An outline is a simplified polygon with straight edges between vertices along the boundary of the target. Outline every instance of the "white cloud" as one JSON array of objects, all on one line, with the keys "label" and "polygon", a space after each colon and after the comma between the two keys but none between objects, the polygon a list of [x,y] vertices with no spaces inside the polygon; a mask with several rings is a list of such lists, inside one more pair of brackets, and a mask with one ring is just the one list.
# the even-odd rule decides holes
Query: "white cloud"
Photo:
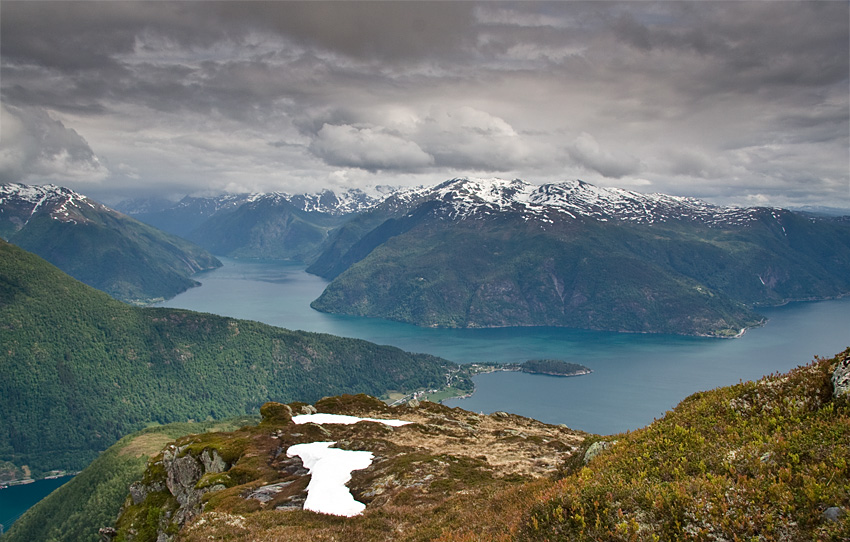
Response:
[{"label": "white cloud", "polygon": [[609,178],[619,178],[639,172],[641,168],[640,160],[626,152],[603,149],[593,135],[583,131],[575,140],[568,150],[571,157],[581,166]]},{"label": "white cloud", "polygon": [[434,157],[426,153],[415,142],[409,141],[390,133],[379,127],[357,127],[349,125],[338,125],[324,124],[310,148],[312,152],[323,159],[327,163],[334,166],[355,167],[373,171],[378,170],[406,168],[419,168],[433,164]]},{"label": "white cloud", "polygon": [[48,181],[61,183],[71,181],[90,183],[100,182],[109,175],[109,171],[91,149],[86,140],[74,130],[66,128],[62,122],[53,118],[44,110],[37,108],[22,108],[0,105],[0,182],[14,182],[35,183]]}]

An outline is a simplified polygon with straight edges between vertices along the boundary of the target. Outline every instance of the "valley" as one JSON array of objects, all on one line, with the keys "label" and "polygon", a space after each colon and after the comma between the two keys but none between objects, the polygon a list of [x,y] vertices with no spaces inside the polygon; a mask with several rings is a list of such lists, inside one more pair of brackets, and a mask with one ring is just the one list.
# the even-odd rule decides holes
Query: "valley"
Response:
[{"label": "valley", "polygon": [[[689,394],[791,368],[815,353],[825,355],[845,347],[850,298],[802,303],[793,299],[841,296],[846,277],[834,267],[845,258],[846,225],[839,221],[804,217],[777,211],[718,209],[695,200],[602,190],[583,183],[541,187],[534,195],[522,181],[456,179],[428,191],[402,192],[337,213],[319,201],[279,194],[209,202],[183,201],[200,218],[189,236],[221,256],[213,270],[193,269],[193,287],[149,309],[131,308],[67,280],[8,244],[0,245],[5,254],[3,304],[11,375],[25,358],[58,359],[59,394],[47,371],[36,372],[36,404],[56,403],[52,412],[38,411],[44,431],[35,437],[11,404],[27,404],[19,375],[4,384],[7,442],[0,459],[44,473],[48,468],[74,468],[86,464],[97,450],[146,421],[216,418],[253,412],[264,399],[310,400],[335,392],[366,391],[399,408],[438,403],[466,408],[470,417],[509,412],[591,433],[612,434],[635,430],[658,418]],[[616,315],[609,323],[586,325],[548,319],[551,304],[527,296],[541,276],[563,302],[567,296],[562,261],[533,259],[539,254],[569,254],[576,238],[587,258],[603,255],[583,277],[618,287],[596,299],[579,293],[592,308],[588,314]],[[410,320],[392,312],[332,314],[323,303],[344,291],[344,282],[385,286],[407,311],[437,320]],[[768,268],[755,276],[768,295],[738,284],[739,301],[717,289],[741,269],[711,275],[732,262],[723,253],[735,228],[737,249],[757,254],[756,243],[766,242],[774,260],[744,262],[742,269]],[[112,373],[77,361],[135,364],[141,357],[154,372],[146,388],[130,377],[109,377],[116,391],[87,383],[88,375]],[[471,306],[457,312],[447,300],[463,298],[445,272],[468,285],[474,276],[492,286],[502,310]],[[650,236],[666,239],[666,265],[691,274],[675,280],[680,290],[647,279],[662,268],[630,259],[657,253]],[[648,296],[637,329],[622,321],[633,285]],[[409,269],[417,276],[411,281],[426,297],[409,297],[393,283]],[[179,394],[160,377],[181,378],[192,373],[202,377]],[[56,308],[75,305],[71,318],[44,335],[44,323],[56,320]],[[530,280],[520,290],[487,270],[516,272]],[[87,426],[59,428],[56,420],[73,411]],[[74,328],[100,345],[98,352],[86,352],[80,337],[68,342]],[[698,273],[712,288],[693,279],[694,270],[711,259],[716,266]],[[397,259],[392,247],[425,251]],[[629,269],[629,283],[610,274],[619,266]],[[117,399],[129,406],[121,416],[111,415]],[[808,253],[812,262],[787,266],[787,262]],[[693,259],[685,265],[680,249],[687,244]],[[363,272],[372,269],[393,278],[389,282]],[[308,273],[327,265],[327,279]],[[344,210],[348,200],[324,199]],[[125,371],[128,375],[146,371],[140,364]],[[559,226],[552,212],[570,217]],[[695,222],[707,228],[699,234],[690,229]],[[606,260],[613,254],[627,258],[619,263]],[[223,406],[237,396],[238,408]],[[710,244],[720,251],[700,254]],[[62,342],[63,357],[52,351]],[[174,400],[159,399],[162,389]],[[295,330],[265,328],[263,323]],[[437,276],[426,270],[437,264]]]}]

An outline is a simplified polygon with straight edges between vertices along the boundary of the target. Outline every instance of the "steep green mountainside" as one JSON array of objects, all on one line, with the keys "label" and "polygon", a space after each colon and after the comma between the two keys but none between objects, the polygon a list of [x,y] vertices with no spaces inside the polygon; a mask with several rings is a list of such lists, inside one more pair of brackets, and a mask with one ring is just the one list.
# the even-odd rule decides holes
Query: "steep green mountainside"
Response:
[{"label": "steep green mountainside", "polygon": [[329,230],[342,222],[343,218],[319,212],[306,212],[297,208],[283,197],[271,195],[244,204],[234,210],[214,215],[185,236],[216,254],[234,257],[242,257],[306,261],[315,257]]},{"label": "steep green mountainside", "polygon": [[176,423],[148,428],[122,438],[102,453],[82,472],[40,501],[15,522],[2,538],[3,542],[62,542],[99,542],[98,528],[113,523],[126,496],[128,487],[143,476],[148,460],[159,453],[168,442],[188,434],[216,431],[232,431],[247,425],[255,425],[259,420],[255,416],[221,421],[185,423]]},{"label": "steep green mountainside", "polygon": [[[777,305],[793,300],[837,297],[850,291],[850,228],[845,220],[816,218],[777,209],[727,210],[711,215],[712,208],[684,200],[681,216],[675,210],[618,218],[616,206],[608,215],[549,210],[532,213],[516,205],[493,208],[444,197],[440,199],[418,199],[405,206],[391,200],[334,231],[325,250],[308,270],[334,280],[311,306],[326,312],[385,318],[427,326],[461,327],[560,326],[619,331],[731,336],[763,320],[752,310],[760,305]],[[685,215],[685,202],[702,213],[696,216]]]},{"label": "steep green mountainside", "polygon": [[[408,426],[388,427],[378,424],[293,423],[292,415],[312,410],[301,403],[264,405],[261,424],[231,432],[183,436],[152,458],[144,475],[135,483],[115,524],[120,542],[229,540],[252,541],[504,541],[678,541],[757,540],[770,541],[847,540],[850,534],[850,348],[832,359],[818,359],[791,372],[691,395],[655,423],[636,431],[602,438],[500,412],[485,416],[428,402],[391,407],[365,396],[326,397],[313,407],[317,412],[409,421]],[[290,445],[332,441],[338,449],[373,452],[374,460],[367,468],[353,471],[347,488],[365,507],[361,515],[343,518],[303,510],[309,477],[300,460],[287,454]],[[180,485],[166,482],[184,477]]]},{"label": "steep green mountainside", "polygon": [[444,381],[449,362],[427,355],[408,354],[396,348],[321,334],[288,331],[258,323],[180,310],[135,308],[117,301],[72,279],[40,258],[0,240],[0,406],[0,461],[29,465],[35,474],[52,469],[79,469],[123,435],[152,422],[216,419],[253,412],[266,400],[314,400],[329,394],[360,391],[381,397],[389,391],[437,387]]},{"label": "steep green mountainside", "polygon": [[51,186],[1,185],[0,190],[0,234],[7,240],[44,258],[75,278],[126,302],[142,304],[171,297],[198,284],[189,277],[198,271],[216,268],[222,264],[208,252],[189,242],[114,211],[67,189]]}]

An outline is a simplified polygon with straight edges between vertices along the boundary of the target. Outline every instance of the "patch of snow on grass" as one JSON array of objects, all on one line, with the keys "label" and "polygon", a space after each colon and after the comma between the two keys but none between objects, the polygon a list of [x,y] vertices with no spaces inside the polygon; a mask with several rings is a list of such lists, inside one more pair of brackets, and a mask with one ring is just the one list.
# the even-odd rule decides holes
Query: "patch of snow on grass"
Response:
[{"label": "patch of snow on grass", "polygon": [[308,495],[304,504],[304,509],[320,513],[351,517],[360,514],[366,505],[355,500],[345,485],[351,478],[351,472],[369,467],[373,458],[373,453],[364,451],[354,451],[330,448],[336,442],[315,442],[295,445],[288,448],[287,457],[300,456],[304,466],[310,471],[311,479],[307,487]]},{"label": "patch of snow on grass", "polygon": [[293,415],[292,420],[297,424],[311,423],[322,424],[344,424],[348,425],[357,423],[361,421],[368,421],[380,423],[395,427],[405,425],[412,422],[392,419],[358,418],[354,416],[320,413],[315,414]]}]

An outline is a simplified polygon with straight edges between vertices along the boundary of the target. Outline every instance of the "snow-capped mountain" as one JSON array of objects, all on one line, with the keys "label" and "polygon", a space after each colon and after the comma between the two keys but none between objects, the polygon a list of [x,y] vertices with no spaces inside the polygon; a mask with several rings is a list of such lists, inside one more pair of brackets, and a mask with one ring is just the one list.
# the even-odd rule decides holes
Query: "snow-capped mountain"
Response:
[{"label": "snow-capped mountain", "polygon": [[82,213],[86,210],[106,211],[106,207],[88,198],[69,189],[50,184],[41,186],[34,186],[12,183],[0,185],[0,220],[3,224],[0,228],[0,232],[5,236],[26,226],[34,217],[46,214],[55,220],[66,222],[79,223],[91,220]]},{"label": "snow-capped mountain", "polygon": [[694,198],[673,196],[662,194],[646,194],[615,188],[598,187],[580,180],[538,185],[518,179],[513,180],[473,178],[456,178],[432,187],[416,188],[395,193],[385,199],[384,203],[388,209],[398,210],[432,200],[444,202],[448,207],[442,209],[443,216],[453,219],[462,219],[502,212],[522,213],[527,217],[551,222],[557,214],[564,218],[590,217],[601,221],[616,220],[640,223],[652,223],[676,220],[696,221],[706,224],[742,224],[756,219],[759,213],[756,208],[721,207]]},{"label": "snow-capped mountain", "polygon": [[436,186],[399,191],[334,231],[308,270],[332,281],[311,307],[325,312],[392,319],[424,326],[469,327],[560,326],[623,331],[733,336],[761,320],[752,307],[803,299],[833,297],[850,293],[850,230],[841,220],[812,217],[782,209],[721,207],[697,199],[597,187],[579,180],[538,186],[521,180],[452,178]]},{"label": "snow-capped mountain", "polygon": [[338,194],[326,189],[314,194],[283,195],[292,205],[306,212],[318,212],[338,216],[362,212],[374,206],[379,200],[356,188],[347,190]]},{"label": "snow-capped mountain", "polygon": [[0,236],[24,249],[37,254],[79,280],[125,301],[143,303],[172,296],[198,284],[188,276],[198,271],[222,265],[211,254],[184,240],[157,230],[67,188],[52,185],[30,186],[19,184],[0,184]]}]

